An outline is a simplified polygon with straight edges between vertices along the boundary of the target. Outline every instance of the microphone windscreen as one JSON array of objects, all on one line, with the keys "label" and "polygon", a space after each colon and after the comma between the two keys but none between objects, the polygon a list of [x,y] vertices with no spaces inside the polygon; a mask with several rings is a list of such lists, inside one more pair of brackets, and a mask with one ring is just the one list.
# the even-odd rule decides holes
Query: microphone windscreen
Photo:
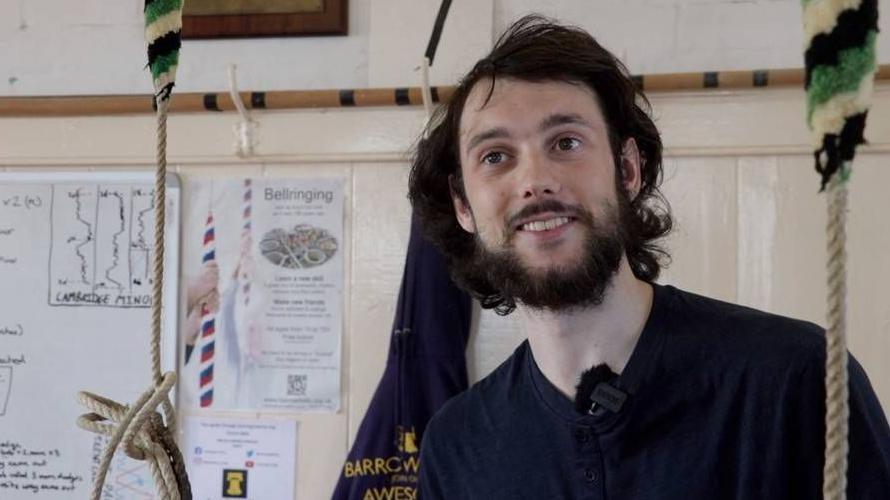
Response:
[{"label": "microphone windscreen", "polygon": [[605,364],[599,364],[583,372],[576,387],[576,392],[574,400],[576,410],[583,414],[587,414],[592,405],[591,397],[596,386],[602,382],[610,382],[618,376]]}]

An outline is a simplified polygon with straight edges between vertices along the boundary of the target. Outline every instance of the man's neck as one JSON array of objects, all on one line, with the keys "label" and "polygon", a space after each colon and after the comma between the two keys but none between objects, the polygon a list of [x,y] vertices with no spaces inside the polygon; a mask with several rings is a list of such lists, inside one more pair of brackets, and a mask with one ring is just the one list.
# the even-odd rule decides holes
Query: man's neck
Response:
[{"label": "man's neck", "polygon": [[557,388],[570,399],[574,397],[575,389],[582,372],[598,364],[607,364],[615,373],[621,373],[628,361],[646,322],[652,305],[653,289],[651,285],[637,279],[633,274],[625,257],[605,294],[603,302],[598,306],[565,312],[534,311],[520,306],[518,310],[521,324],[528,338],[536,363],[546,378]]}]

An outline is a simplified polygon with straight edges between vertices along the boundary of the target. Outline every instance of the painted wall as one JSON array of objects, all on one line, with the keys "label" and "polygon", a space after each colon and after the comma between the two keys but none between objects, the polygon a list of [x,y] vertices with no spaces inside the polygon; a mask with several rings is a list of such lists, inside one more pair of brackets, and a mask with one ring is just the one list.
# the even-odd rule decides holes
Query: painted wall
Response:
[{"label": "painted wall", "polygon": [[[452,5],[432,73],[433,84],[450,84],[489,47],[492,40],[516,18],[533,11],[571,22],[591,31],[602,43],[624,59],[633,73],[648,73],[789,67],[802,67],[802,35],[799,0],[455,0]],[[237,64],[239,87],[248,90],[359,88],[370,86],[411,86],[420,81],[416,69],[428,40],[440,0],[350,0],[349,36],[239,40],[185,41],[178,85],[180,91],[215,91],[227,89],[227,65]],[[141,16],[142,0],[5,0],[0,3],[0,95],[126,94],[150,92],[149,78],[143,69],[145,58]],[[881,62],[890,63],[890,36],[879,39]],[[890,33],[890,15],[879,18],[883,33]]]},{"label": "painted wall", "polygon": [[[655,115],[667,147],[664,190],[675,212],[676,230],[667,242],[674,262],[659,281],[700,293],[824,324],[825,296],[824,198],[818,194],[803,117],[803,92],[797,89],[652,95]],[[368,108],[255,113],[259,125],[257,156],[244,160],[234,155],[232,127],[239,117],[231,113],[172,115],[169,130],[170,167],[181,175],[186,186],[196,178],[258,176],[339,177],[346,181],[345,229],[351,246],[346,269],[343,351],[343,409],[337,414],[289,413],[275,417],[300,421],[297,499],[328,498],[384,366],[408,237],[410,210],[406,197],[408,165],[404,155],[420,132],[424,117],[420,108]],[[890,85],[879,86],[868,132],[871,144],[859,153],[852,184],[849,226],[849,346],[865,368],[885,408],[890,408],[890,308],[886,304],[885,283],[890,280],[890,220],[886,216],[886,187],[890,182],[890,121],[879,118],[890,116]],[[63,169],[82,170],[151,169],[154,151],[154,118],[148,115],[80,118],[0,118],[0,168],[8,170]],[[502,362],[524,337],[512,317],[502,318],[486,311],[479,315],[468,351],[471,380],[478,380]]]},{"label": "painted wall", "polygon": [[[653,95],[654,112],[667,148],[665,191],[676,213],[677,229],[668,242],[675,261],[660,281],[725,299],[824,324],[824,210],[810,162],[800,89]],[[234,155],[232,129],[238,118],[233,113],[173,115],[169,126],[171,165],[187,182],[205,176],[337,176],[347,180],[346,230],[351,236],[352,256],[347,266],[343,353],[343,410],[336,415],[296,414],[286,416],[300,421],[297,499],[327,498],[383,369],[407,242],[410,211],[405,195],[407,172],[406,152],[418,135],[424,118],[418,107],[256,113],[259,124],[257,156],[243,161]],[[799,0],[752,1],[608,0],[595,1],[457,0],[453,5],[432,74],[434,84],[449,84],[487,49],[496,33],[531,8],[587,27],[627,61],[635,73],[801,66]],[[254,90],[416,85],[418,58],[424,49],[439,0],[352,0],[348,37],[188,42],[184,49],[179,91],[224,90],[226,65],[238,63],[240,88]],[[148,75],[142,70],[141,0],[84,0],[75,4],[59,0],[6,0],[0,3],[0,95],[149,93]],[[890,169],[890,86],[879,86],[868,134],[871,145],[862,152],[854,176],[850,221],[850,348],[864,365],[885,407],[890,407],[890,314],[882,284],[890,280],[890,219],[885,218]],[[150,169],[153,161],[154,118],[142,115],[59,119],[0,118],[0,169]],[[478,380],[500,363],[523,338],[513,321],[485,312],[479,316],[468,354],[472,380]],[[881,61],[890,62],[889,38],[883,37]],[[883,16],[883,32],[890,32],[889,16]]]}]

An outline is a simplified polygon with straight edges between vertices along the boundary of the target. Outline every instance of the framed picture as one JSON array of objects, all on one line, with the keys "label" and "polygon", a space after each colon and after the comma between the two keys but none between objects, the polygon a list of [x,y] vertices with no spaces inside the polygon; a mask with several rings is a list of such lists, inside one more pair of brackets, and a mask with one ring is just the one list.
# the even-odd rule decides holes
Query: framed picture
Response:
[{"label": "framed picture", "polygon": [[182,35],[186,39],[228,38],[237,37],[267,37],[290,36],[347,35],[348,18],[348,0],[188,0],[184,2]]}]

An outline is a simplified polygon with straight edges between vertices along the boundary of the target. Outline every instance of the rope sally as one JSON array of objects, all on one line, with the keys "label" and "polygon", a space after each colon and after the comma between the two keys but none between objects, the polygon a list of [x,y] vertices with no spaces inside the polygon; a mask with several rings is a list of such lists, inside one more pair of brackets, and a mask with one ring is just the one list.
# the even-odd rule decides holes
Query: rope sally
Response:
[{"label": "rope sally", "polygon": [[[200,407],[205,408],[211,407],[213,403],[213,385],[216,328],[215,313],[210,310],[206,303],[201,308],[201,339],[202,345],[200,351],[200,370],[199,383]],[[215,225],[212,212],[208,212],[203,240],[203,251],[202,263],[206,265],[216,260],[215,249]]]},{"label": "rope sally", "polygon": [[846,482],[848,443],[848,383],[846,337],[846,255],[845,250],[847,198],[847,185],[856,147],[864,142],[863,134],[876,71],[875,48],[877,33],[877,4],[875,0],[802,0],[805,41],[805,85],[807,92],[807,122],[813,134],[815,166],[821,177],[821,190],[828,189],[827,198],[828,295],[826,341],[826,373],[825,458],[823,474],[823,498],[834,500],[846,498]]},{"label": "rope sally", "polygon": [[855,147],[864,142],[863,133],[877,68],[875,54],[877,31],[877,0],[802,0],[806,41],[805,62],[805,87],[807,91],[807,122],[813,133],[816,167],[822,178],[822,190],[826,188],[832,175],[841,170],[843,182],[848,176],[847,169],[855,154]]},{"label": "rope sally", "polygon": [[148,44],[148,66],[151,72],[155,90],[156,100],[160,103],[169,101],[173,89],[181,44],[182,9],[183,0],[146,0],[144,11],[146,27],[145,31]]},{"label": "rope sally", "polygon": [[241,252],[239,264],[239,272],[242,283],[242,292],[245,309],[249,306],[250,300],[251,270],[252,228],[251,224],[252,210],[252,183],[251,179],[244,179],[243,184],[244,189],[242,203],[242,220],[243,222],[241,240]]},{"label": "rope sally", "polygon": [[243,309],[243,324],[245,335],[241,337],[244,341],[239,344],[242,361],[240,369],[242,379],[247,370],[251,369],[258,358],[259,354],[260,339],[262,334],[259,330],[250,313],[251,301],[251,286],[254,276],[253,242],[252,233],[252,195],[253,189],[252,180],[248,178],[243,180],[241,249],[238,266],[238,280],[241,286],[240,290]]},{"label": "rope sally", "polygon": [[[96,472],[91,493],[91,500],[99,500],[113,455],[119,444],[130,458],[148,461],[160,499],[191,500],[190,487],[182,456],[174,440],[176,418],[169,394],[176,381],[175,372],[160,373],[160,340],[162,307],[165,214],[166,150],[166,118],[175,77],[181,43],[182,0],[146,0],[144,9],[149,66],[154,86],[157,115],[157,165],[154,196],[155,220],[151,333],[151,358],[153,385],[131,406],[125,406],[100,396],[86,392],[79,393],[78,400],[92,412],[80,417],[77,422],[81,428],[111,437]],[[164,418],[155,409],[162,405]]]}]

